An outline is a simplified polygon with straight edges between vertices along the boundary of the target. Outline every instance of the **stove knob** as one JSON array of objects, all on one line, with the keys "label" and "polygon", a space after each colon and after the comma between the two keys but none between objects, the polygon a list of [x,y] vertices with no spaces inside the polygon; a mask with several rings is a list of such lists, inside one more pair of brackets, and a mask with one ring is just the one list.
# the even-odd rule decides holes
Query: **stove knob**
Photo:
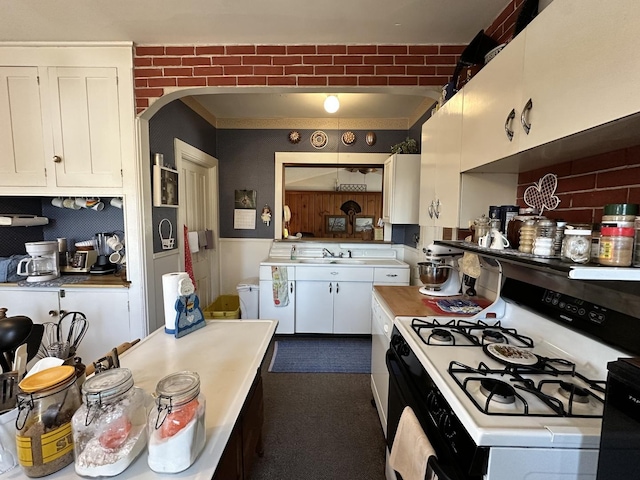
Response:
[{"label": "stove knob", "polygon": [[453,428],[450,416],[446,413],[443,417],[441,424],[441,429],[443,433],[447,439],[451,440],[455,437],[456,433],[454,428]]}]

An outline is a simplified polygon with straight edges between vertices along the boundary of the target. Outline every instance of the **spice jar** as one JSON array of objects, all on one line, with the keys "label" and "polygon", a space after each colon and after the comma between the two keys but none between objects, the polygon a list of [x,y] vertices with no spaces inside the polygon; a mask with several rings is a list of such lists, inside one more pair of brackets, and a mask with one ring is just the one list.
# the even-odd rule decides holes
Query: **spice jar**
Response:
[{"label": "spice jar", "polygon": [[161,379],[156,386],[156,408],[150,412],[148,423],[149,442],[148,451],[148,464],[151,469],[157,472],[170,473],[176,473],[187,469],[195,460],[204,447],[206,434],[205,429],[205,398],[200,393],[200,379],[197,373],[188,371],[183,371],[171,374]]},{"label": "spice jar", "polygon": [[522,226],[527,219],[537,218],[537,210],[529,207],[530,208],[520,208],[518,215],[514,216],[511,220],[507,225],[507,238],[512,248],[517,249],[519,246],[519,237],[520,230]]},{"label": "spice jar", "polygon": [[535,236],[535,240],[534,238],[532,253],[537,256],[552,256],[554,253],[554,246],[556,227],[556,222],[553,220],[542,218],[536,222]]},{"label": "spice jar", "polygon": [[531,253],[533,248],[533,242],[535,237],[536,227],[536,219],[527,219],[520,228],[519,235],[519,244],[518,251],[525,253]]},{"label": "spice jar", "polygon": [[635,267],[640,267],[640,216],[635,218],[634,226],[635,230],[634,254],[632,265]]},{"label": "spice jar", "polygon": [[19,385],[21,392],[17,397],[16,439],[18,460],[26,475],[33,478],[42,477],[58,471],[73,462],[73,441],[71,425],[72,417],[81,404],[80,394],[76,380],[76,372],[74,366],[58,366],[41,371],[23,379]]},{"label": "spice jar", "polygon": [[473,243],[478,244],[480,238],[484,237],[486,234],[490,232],[490,224],[489,226],[490,221],[488,217],[484,214],[479,217],[473,221],[472,229],[473,231]]},{"label": "spice jar", "polygon": [[562,261],[584,264],[589,262],[591,257],[591,230],[586,228],[583,226],[574,226],[568,225],[564,231],[564,237],[562,245]]},{"label": "spice jar", "polygon": [[602,227],[601,232],[599,256],[599,264],[620,267],[627,267],[631,265],[632,261],[634,236],[635,232],[634,228],[612,227]]},{"label": "spice jar", "polygon": [[116,368],[103,371],[86,380],[82,388],[82,405],[74,415],[72,421],[75,456],[75,470],[77,474],[90,477],[105,476],[114,476],[124,471],[143,450],[147,441],[146,423],[147,415],[145,404],[151,398],[143,390],[134,386],[134,381],[130,370],[125,368]]}]

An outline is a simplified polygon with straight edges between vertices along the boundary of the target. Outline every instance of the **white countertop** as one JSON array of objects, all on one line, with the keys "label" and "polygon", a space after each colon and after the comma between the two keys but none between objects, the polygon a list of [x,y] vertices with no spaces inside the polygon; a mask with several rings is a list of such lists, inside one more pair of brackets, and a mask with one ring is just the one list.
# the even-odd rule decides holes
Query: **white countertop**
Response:
[{"label": "white countertop", "polygon": [[[121,366],[131,369],[136,385],[149,393],[153,392],[158,381],[167,374],[183,370],[197,371],[201,379],[201,391],[206,399],[206,428],[207,442],[202,453],[190,468],[178,474],[159,474],[148,469],[146,449],[129,468],[115,478],[122,479],[150,480],[162,477],[198,480],[210,480],[213,475],[277,326],[277,322],[270,320],[224,320],[220,321],[208,321],[206,327],[179,339],[164,333],[162,327],[120,356]],[[45,478],[49,479],[79,479],[72,464],[64,469]],[[21,468],[17,467],[4,475],[2,479],[27,479]]]},{"label": "white countertop", "polygon": [[361,267],[386,267],[409,268],[408,264],[400,260],[387,258],[306,258],[301,258],[293,260],[286,258],[270,257],[262,261],[260,265],[266,266],[270,266],[274,265],[278,266],[282,265],[293,266],[320,266]]}]

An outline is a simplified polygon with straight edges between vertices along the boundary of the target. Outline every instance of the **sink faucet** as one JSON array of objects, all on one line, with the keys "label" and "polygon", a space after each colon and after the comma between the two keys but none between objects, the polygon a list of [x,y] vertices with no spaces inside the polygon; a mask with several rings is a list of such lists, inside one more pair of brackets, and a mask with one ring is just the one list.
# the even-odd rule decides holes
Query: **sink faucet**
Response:
[{"label": "sink faucet", "polygon": [[322,250],[322,254],[323,258],[330,257],[335,257],[335,254],[327,249],[328,248],[323,248]]}]

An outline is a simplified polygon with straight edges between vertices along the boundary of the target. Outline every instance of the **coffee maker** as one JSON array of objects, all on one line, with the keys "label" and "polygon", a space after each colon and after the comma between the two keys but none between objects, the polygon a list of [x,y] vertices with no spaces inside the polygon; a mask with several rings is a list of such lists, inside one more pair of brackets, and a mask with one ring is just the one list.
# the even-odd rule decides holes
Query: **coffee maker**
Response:
[{"label": "coffee maker", "polygon": [[89,273],[99,275],[115,273],[116,266],[108,260],[111,252],[111,249],[106,241],[114,234],[106,232],[101,233],[96,233],[94,241],[95,243],[95,249],[98,255],[95,263],[92,265]]},{"label": "coffee maker", "polygon": [[29,242],[25,243],[26,252],[32,257],[23,259],[18,263],[17,270],[17,274],[27,276],[26,282],[35,282],[51,280],[60,277],[58,245],[57,241],[43,241],[39,242]]}]

